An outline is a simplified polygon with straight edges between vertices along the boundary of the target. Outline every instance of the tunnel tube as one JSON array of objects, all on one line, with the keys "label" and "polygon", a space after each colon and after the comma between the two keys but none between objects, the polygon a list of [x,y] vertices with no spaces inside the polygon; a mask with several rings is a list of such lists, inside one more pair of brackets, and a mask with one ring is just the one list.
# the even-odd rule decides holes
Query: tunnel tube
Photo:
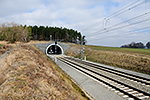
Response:
[{"label": "tunnel tube", "polygon": [[63,48],[58,44],[56,44],[56,48],[57,52],[55,52],[55,43],[51,44],[46,48],[46,55],[50,56],[51,55],[60,55],[64,54]]}]

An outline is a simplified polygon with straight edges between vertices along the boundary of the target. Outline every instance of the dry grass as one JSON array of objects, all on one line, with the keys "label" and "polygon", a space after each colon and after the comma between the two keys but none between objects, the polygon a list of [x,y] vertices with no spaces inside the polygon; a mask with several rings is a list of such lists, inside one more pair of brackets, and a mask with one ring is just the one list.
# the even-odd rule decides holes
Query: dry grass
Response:
[{"label": "dry grass", "polygon": [[[24,44],[28,45],[35,44],[49,43],[51,41],[35,41],[31,40],[30,42],[24,43],[20,42],[12,43],[7,44],[9,43],[6,41],[0,41],[0,56],[7,51],[19,45]],[[2,47],[5,45],[6,42],[8,47],[6,49]]]},{"label": "dry grass", "polygon": [[[29,41],[31,42],[23,43],[24,44],[32,44],[45,43],[49,43],[51,41],[43,41],[33,40]],[[4,44],[8,42],[6,41],[0,41],[0,44]],[[22,42],[17,42],[15,43],[8,43],[11,44],[22,44]]]},{"label": "dry grass", "polygon": [[33,44],[38,44],[45,43],[49,43],[51,41],[37,41],[33,40],[35,41],[32,40],[28,43]]},{"label": "dry grass", "polygon": [[109,65],[118,67],[131,70],[144,73],[146,74],[150,74],[150,58],[145,56],[146,57],[141,56],[136,54],[136,55],[125,53],[117,52],[107,51],[95,50],[88,48],[87,48],[85,52],[85,54],[87,58],[87,60],[88,60],[100,63]]},{"label": "dry grass", "polygon": [[51,61],[51,59],[46,56],[43,52],[38,50],[35,46],[31,45],[20,45],[20,46],[16,48],[12,51],[9,54],[6,58],[5,62],[0,72],[0,100],[6,100],[10,99],[17,100],[23,99],[42,100],[54,100],[52,99],[61,100],[59,99],[68,100],[68,99],[75,100],[81,100],[88,99],[85,95],[71,80],[55,63]]},{"label": "dry grass", "polygon": [[72,56],[72,57],[76,56],[80,53],[81,47],[79,44],[69,43],[65,43],[69,45],[70,45],[70,49],[68,50],[66,50],[65,54],[68,56]]},{"label": "dry grass", "polygon": [[[91,46],[87,45],[89,46],[85,46],[85,55],[87,59],[87,60],[104,64],[108,65],[122,68],[126,69],[143,73],[148,74],[150,75],[150,57],[149,52],[150,50],[146,49],[137,49],[121,48],[109,47],[95,46]],[[74,45],[70,44],[71,46],[71,48],[67,51],[67,55],[72,56],[79,58],[81,57],[80,53],[77,55],[75,55],[74,47],[80,51],[80,45]]]},{"label": "dry grass", "polygon": [[126,48],[112,47],[98,46],[87,45],[89,46],[86,46],[94,50],[108,51],[116,52],[127,53],[131,55],[143,56],[148,57],[150,58],[150,49],[146,49],[134,48]]},{"label": "dry grass", "polygon": [[12,46],[8,46],[7,48],[4,48],[3,44],[1,47],[0,45],[0,56],[7,51],[13,48]]}]

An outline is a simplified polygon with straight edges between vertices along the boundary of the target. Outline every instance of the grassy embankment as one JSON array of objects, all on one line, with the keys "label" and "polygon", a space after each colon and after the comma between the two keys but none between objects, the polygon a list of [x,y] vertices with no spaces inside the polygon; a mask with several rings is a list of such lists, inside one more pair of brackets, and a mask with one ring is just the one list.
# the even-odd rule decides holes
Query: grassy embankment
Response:
[{"label": "grassy embankment", "polygon": [[85,54],[86,58],[87,56],[87,60],[88,60],[104,64],[112,66],[114,66],[130,70],[139,72],[143,73],[148,74],[150,75],[150,49],[142,49],[126,48],[109,47],[98,46],[94,46],[88,45],[87,47],[86,45]]},{"label": "grassy embankment", "polygon": [[[9,43],[6,41],[0,41],[0,56],[7,51],[15,47],[20,44],[38,44],[45,43],[49,43],[51,41],[35,41],[31,40],[30,42],[26,43],[19,42],[13,43]],[[2,48],[6,45],[4,44],[7,43],[7,48]]]},{"label": "grassy embankment", "polygon": [[4,53],[12,48],[11,46],[7,48],[4,49],[3,47],[5,46],[2,44],[0,44],[0,56]]},{"label": "grassy embankment", "polygon": [[[1,48],[0,50],[0,57],[2,55]],[[5,45],[0,44],[0,48]]]},{"label": "grassy embankment", "polygon": [[73,83],[68,75],[64,72],[48,57],[41,51],[37,49],[34,45],[21,45],[14,48],[14,50],[10,52],[6,58],[5,62],[1,69],[0,74],[0,99],[2,100],[15,99],[13,100],[28,99],[37,100],[62,99],[66,99],[64,100],[71,99],[75,99],[79,100],[88,99],[86,96],[78,86]]}]

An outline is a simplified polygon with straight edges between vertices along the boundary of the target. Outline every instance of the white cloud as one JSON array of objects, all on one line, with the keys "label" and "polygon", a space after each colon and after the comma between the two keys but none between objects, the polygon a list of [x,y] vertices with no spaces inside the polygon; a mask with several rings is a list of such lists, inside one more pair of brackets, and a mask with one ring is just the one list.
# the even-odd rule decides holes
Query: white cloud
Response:
[{"label": "white cloud", "polygon": [[[54,26],[72,28],[82,32],[85,35],[87,35],[87,40],[89,40],[89,44],[106,45],[116,46],[120,46],[121,42],[122,44],[132,41],[126,36],[122,37],[114,39],[107,38],[105,39],[99,40],[100,37],[104,37],[111,36],[111,34],[122,33],[124,33],[132,30],[136,27],[137,29],[148,25],[150,22],[145,23],[130,27],[110,32],[100,35],[98,34],[100,33],[93,33],[98,31],[101,33],[100,29],[104,29],[104,27],[108,27],[120,22],[141,14],[150,10],[150,3],[148,3],[136,9],[128,11],[127,12],[115,17],[110,19],[109,22],[104,21],[108,25],[105,25],[99,21],[103,21],[102,22],[105,20],[100,20],[114,13],[126,5],[128,5],[133,2],[135,1],[133,0],[131,3],[131,0],[1,0],[0,3],[0,23],[9,22],[15,22],[21,24],[32,25],[36,25],[41,26],[39,25],[48,26]],[[143,41],[148,41],[148,39],[144,34],[142,39],[140,40]],[[134,38],[131,39],[136,42],[139,38],[138,37],[139,33],[138,35],[133,37]],[[90,41],[93,36],[92,40],[96,40],[96,42]],[[149,36],[149,34],[146,35]]]},{"label": "white cloud", "polygon": [[35,0],[1,0],[0,3],[0,9],[1,7],[0,11],[0,15],[1,17],[5,16],[3,17],[8,16],[10,16],[16,14],[21,14],[35,9],[37,5],[38,7],[40,4],[40,2],[38,2]]}]

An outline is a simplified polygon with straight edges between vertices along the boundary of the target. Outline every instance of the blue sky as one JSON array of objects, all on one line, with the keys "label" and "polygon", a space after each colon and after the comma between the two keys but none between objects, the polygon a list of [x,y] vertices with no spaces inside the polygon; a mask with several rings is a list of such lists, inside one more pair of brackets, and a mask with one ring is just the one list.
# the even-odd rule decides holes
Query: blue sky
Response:
[{"label": "blue sky", "polygon": [[[96,45],[109,46],[116,46],[118,47],[124,44],[127,44],[133,42],[143,42],[144,44],[150,41],[150,31],[143,32],[134,34],[129,34],[130,31],[137,30],[146,27],[150,26],[150,21],[147,21],[139,24],[131,25],[132,24],[149,18],[150,14],[145,14],[144,16],[127,22],[120,25],[118,26],[123,26],[130,25],[132,26],[119,29],[112,31],[110,31],[117,27],[116,24],[121,23],[121,22],[132,18],[150,11],[150,2],[142,5],[133,9],[126,11],[123,13],[111,18],[107,18],[108,16],[113,14],[121,9],[134,2],[138,0],[0,0],[0,24],[4,23],[5,22],[13,22],[24,25],[36,25],[64,27],[74,29],[80,32],[84,35],[85,35],[88,42],[88,44]],[[146,1],[144,0],[139,0],[135,5],[139,3]],[[114,26],[111,29],[110,26]]]}]

